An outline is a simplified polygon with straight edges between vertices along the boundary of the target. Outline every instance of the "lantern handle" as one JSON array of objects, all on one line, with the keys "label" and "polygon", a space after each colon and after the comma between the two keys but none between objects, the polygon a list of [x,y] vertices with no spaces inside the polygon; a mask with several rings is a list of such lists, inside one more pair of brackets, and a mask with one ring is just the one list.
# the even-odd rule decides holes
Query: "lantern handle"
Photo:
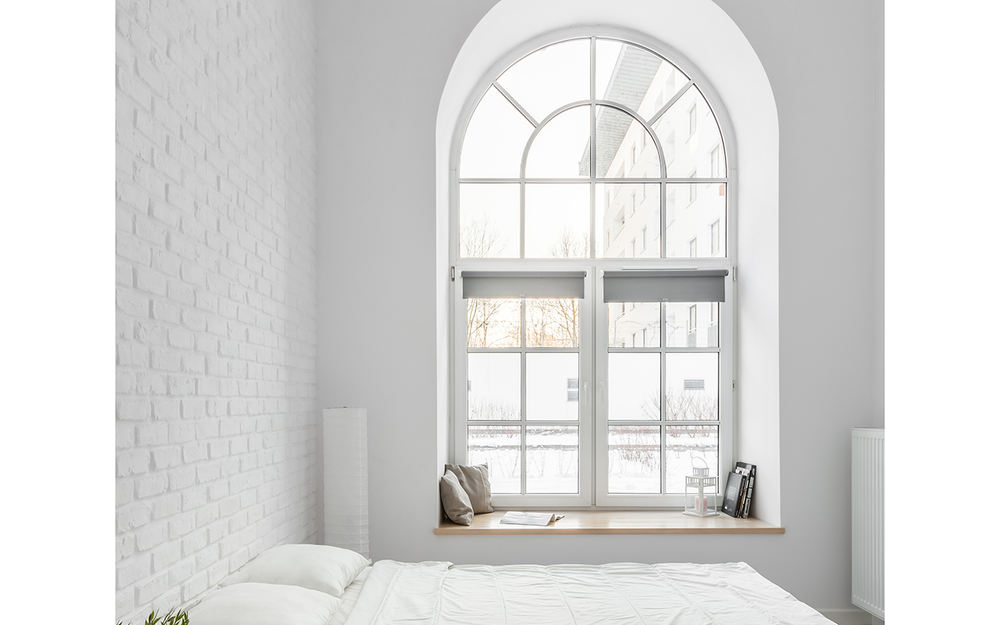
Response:
[{"label": "lantern handle", "polygon": [[708,469],[709,465],[707,463],[703,458],[699,457],[696,457],[692,458],[692,466],[694,466],[694,461],[697,460],[701,462],[704,466],[703,468]]}]

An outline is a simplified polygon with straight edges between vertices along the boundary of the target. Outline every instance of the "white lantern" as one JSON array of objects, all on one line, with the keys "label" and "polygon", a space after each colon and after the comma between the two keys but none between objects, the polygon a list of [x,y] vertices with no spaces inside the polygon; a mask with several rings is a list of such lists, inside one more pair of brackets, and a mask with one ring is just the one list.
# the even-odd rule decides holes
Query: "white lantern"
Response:
[{"label": "white lantern", "polygon": [[323,410],[324,518],[325,544],[350,549],[368,558],[369,552],[368,482],[367,429],[367,410],[362,408],[329,408]]},{"label": "white lantern", "polygon": [[[717,515],[717,493],[718,477],[709,477],[709,468],[707,462],[701,458],[694,458],[692,462],[692,469],[693,475],[685,476],[685,505],[684,514],[702,517]],[[703,466],[695,466],[695,461],[699,461]]]}]

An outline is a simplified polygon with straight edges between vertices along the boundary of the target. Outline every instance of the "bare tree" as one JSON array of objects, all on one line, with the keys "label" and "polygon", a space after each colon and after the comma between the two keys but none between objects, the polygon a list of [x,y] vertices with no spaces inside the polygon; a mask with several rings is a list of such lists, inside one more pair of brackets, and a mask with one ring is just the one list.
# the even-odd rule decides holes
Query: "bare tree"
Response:
[{"label": "bare tree", "polygon": [[[666,421],[718,421],[718,399],[709,393],[698,391],[686,391],[676,392],[671,390],[663,395]],[[644,429],[649,426],[617,426],[616,433],[622,442],[616,448],[622,460],[636,462],[647,468],[657,467],[659,447],[655,441],[655,436]],[[639,409],[644,418],[654,421],[660,421],[660,409],[659,394],[654,392],[644,396]],[[712,435],[715,425],[704,425],[685,424],[670,427],[675,433],[679,432],[689,439],[696,439]],[[680,443],[666,444],[667,451],[672,451],[676,455],[693,451],[700,452],[712,451],[709,447],[704,448],[698,443]]]},{"label": "bare tree", "polygon": [[467,346],[480,348],[520,346],[520,316],[519,307],[516,301],[485,298],[469,298],[467,302]]},{"label": "bare tree", "polygon": [[[479,298],[470,298],[467,303],[467,346],[472,347],[499,347],[519,344],[519,313],[504,315],[504,308],[511,308],[511,302],[506,300]],[[507,242],[491,222],[487,216],[464,223],[460,237],[463,257],[478,258],[488,258],[497,257],[505,247]],[[510,316],[518,319],[515,324]]]},{"label": "bare tree", "polygon": [[[543,299],[533,300],[528,303],[526,336],[529,345],[549,347],[579,347],[580,302],[576,297],[564,299]],[[549,246],[549,253],[555,258],[585,258],[589,256],[589,237],[577,233],[573,228],[564,228],[556,241]]]},{"label": "bare tree", "polygon": [[[520,409],[519,405],[514,404],[493,399],[481,398],[476,399],[470,399],[469,406],[469,421],[483,420],[487,421],[518,420],[520,417]],[[487,431],[493,432],[493,429]]]},{"label": "bare tree", "polygon": [[573,227],[567,227],[562,229],[559,236],[556,241],[549,246],[548,250],[552,257],[557,258],[588,258],[590,254],[590,246],[589,235],[578,233]]},{"label": "bare tree", "polygon": [[[680,391],[668,390],[664,395],[665,421],[718,421],[718,398],[710,393],[699,391]],[[658,400],[658,393],[653,392],[644,397],[640,409],[645,418],[660,420],[660,404]]]},{"label": "bare tree", "polygon": [[463,257],[470,258],[497,258],[506,246],[507,241],[492,223],[486,215],[463,224],[461,232],[460,241]]}]

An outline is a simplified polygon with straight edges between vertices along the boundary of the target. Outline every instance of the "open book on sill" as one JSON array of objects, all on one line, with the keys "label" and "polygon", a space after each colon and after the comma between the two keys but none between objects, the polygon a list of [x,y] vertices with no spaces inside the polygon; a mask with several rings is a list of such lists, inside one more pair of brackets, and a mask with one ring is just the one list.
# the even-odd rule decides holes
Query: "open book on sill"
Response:
[{"label": "open book on sill", "polygon": [[557,521],[565,516],[552,513],[537,513],[525,512],[509,511],[501,518],[500,523],[539,526],[545,526],[552,522]]}]

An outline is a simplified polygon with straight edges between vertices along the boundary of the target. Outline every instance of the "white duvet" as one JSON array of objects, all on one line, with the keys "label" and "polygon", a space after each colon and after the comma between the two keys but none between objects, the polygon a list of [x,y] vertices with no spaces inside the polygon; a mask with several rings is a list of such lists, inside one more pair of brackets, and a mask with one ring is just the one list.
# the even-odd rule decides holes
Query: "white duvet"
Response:
[{"label": "white duvet", "polygon": [[402,563],[384,559],[374,564],[345,625],[459,625],[537,624],[541,625],[636,624],[689,625],[829,625],[833,623],[742,563],[710,564],[680,564],[534,565],[452,565],[447,562]]}]

